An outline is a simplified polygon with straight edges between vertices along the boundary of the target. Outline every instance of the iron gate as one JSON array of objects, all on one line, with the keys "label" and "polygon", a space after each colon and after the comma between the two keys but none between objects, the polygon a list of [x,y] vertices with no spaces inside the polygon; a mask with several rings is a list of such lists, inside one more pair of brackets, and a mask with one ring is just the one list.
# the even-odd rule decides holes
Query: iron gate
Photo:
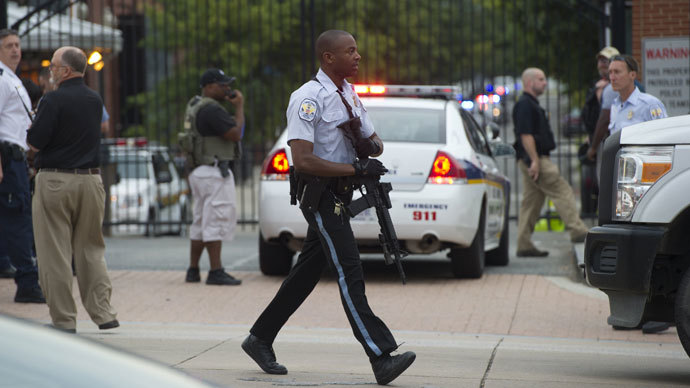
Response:
[{"label": "iron gate", "polygon": [[[285,111],[290,93],[314,74],[318,65],[314,53],[314,41],[321,31],[334,28],[347,30],[356,37],[363,59],[355,82],[402,84],[455,84],[462,87],[463,99],[472,101],[484,95],[498,95],[499,86],[506,92],[490,111],[474,111],[481,121],[495,120],[501,127],[501,137],[511,143],[513,139],[510,111],[519,94],[515,91],[522,69],[533,66],[545,69],[550,85],[542,100],[557,138],[558,147],[554,156],[564,176],[578,192],[580,186],[579,165],[573,153],[584,138],[577,109],[583,105],[585,93],[596,76],[594,55],[601,45],[601,14],[597,0],[381,0],[377,1],[291,0],[20,0],[8,2],[8,24],[19,30],[24,52],[19,74],[38,83],[40,71],[46,67],[54,49],[65,44],[82,47],[92,59],[86,82],[102,95],[109,115],[108,149],[104,156],[111,201],[105,223],[110,226],[133,228],[151,233],[182,230],[181,224],[189,222],[185,169],[177,142],[186,101],[199,92],[199,76],[206,67],[219,67],[238,78],[235,86],[245,94],[246,127],[242,157],[235,167],[240,223],[249,224],[258,222],[257,190],[260,166],[268,150],[285,126]],[[513,158],[502,163],[512,182],[511,217],[517,214],[520,180]],[[117,185],[131,180],[126,191]]]}]

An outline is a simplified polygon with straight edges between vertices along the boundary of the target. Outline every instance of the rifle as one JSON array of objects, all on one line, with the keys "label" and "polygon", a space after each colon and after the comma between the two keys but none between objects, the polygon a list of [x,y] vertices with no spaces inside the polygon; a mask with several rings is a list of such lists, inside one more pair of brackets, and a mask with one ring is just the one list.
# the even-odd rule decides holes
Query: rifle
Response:
[{"label": "rifle", "polygon": [[[406,277],[400,260],[409,254],[401,249],[388,209],[392,207],[389,193],[392,189],[391,182],[380,182],[380,176],[366,176],[355,178],[354,182],[356,187],[358,187],[362,196],[356,200],[351,202],[346,208],[347,213],[351,218],[371,207],[375,208],[380,228],[379,241],[383,250],[385,264],[388,265],[395,263],[401,279],[402,283],[406,285]],[[360,129],[361,123],[359,118],[355,117],[343,123],[338,126],[352,142],[353,146],[357,143],[355,142],[362,137]],[[358,160],[364,160],[368,159],[368,155],[358,155]],[[366,193],[362,191],[362,185],[365,189]]]}]

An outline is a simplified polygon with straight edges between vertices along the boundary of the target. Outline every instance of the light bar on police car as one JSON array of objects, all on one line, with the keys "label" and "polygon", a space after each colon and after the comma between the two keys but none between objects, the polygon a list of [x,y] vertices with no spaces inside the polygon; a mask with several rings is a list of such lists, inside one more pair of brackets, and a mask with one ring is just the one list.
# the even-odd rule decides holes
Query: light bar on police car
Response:
[{"label": "light bar on police car", "polygon": [[355,92],[360,96],[383,96],[416,97],[443,97],[456,99],[462,95],[461,90],[458,86],[446,85],[388,85],[366,84],[354,84]]}]

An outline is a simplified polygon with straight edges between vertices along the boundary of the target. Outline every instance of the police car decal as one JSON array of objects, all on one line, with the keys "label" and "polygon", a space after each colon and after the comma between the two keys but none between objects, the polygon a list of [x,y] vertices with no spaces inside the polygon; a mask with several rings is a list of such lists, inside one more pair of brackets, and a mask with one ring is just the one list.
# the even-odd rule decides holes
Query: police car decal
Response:
[{"label": "police car decal", "polygon": [[299,116],[303,120],[308,121],[312,121],[316,115],[317,110],[317,106],[316,102],[310,99],[305,99],[300,103]]}]

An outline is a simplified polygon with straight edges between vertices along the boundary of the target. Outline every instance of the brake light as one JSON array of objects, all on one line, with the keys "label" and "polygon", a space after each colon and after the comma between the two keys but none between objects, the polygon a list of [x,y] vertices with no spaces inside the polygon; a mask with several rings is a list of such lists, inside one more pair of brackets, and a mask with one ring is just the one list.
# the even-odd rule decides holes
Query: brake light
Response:
[{"label": "brake light", "polygon": [[283,148],[277,150],[268,156],[264,163],[261,174],[262,180],[288,180],[289,166],[287,155],[285,149]]},{"label": "brake light", "polygon": [[466,172],[453,157],[442,151],[438,151],[430,172],[427,183],[432,184],[454,184],[466,182]]}]

